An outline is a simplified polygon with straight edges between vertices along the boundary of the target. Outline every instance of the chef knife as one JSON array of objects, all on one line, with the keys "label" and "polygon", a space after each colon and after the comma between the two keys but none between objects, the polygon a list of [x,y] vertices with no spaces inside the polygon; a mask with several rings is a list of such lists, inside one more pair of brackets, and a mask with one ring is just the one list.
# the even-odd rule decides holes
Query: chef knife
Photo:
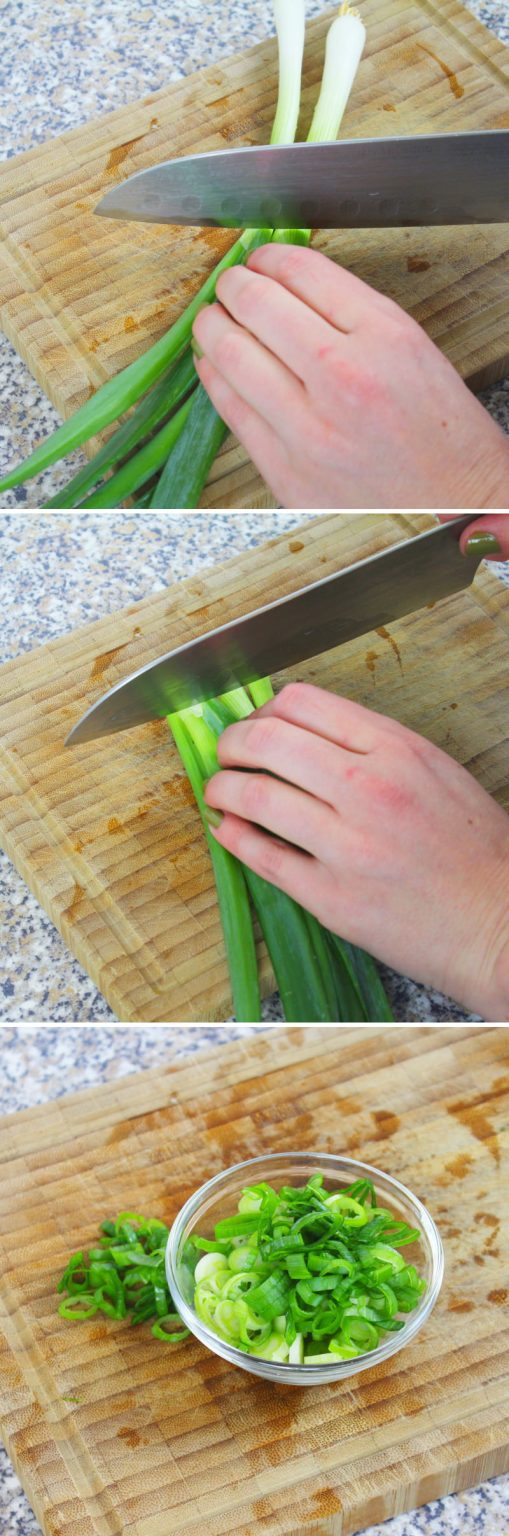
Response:
[{"label": "chef knife", "polygon": [[398,544],[202,636],[148,664],[118,684],[88,710],[69,734],[66,745],[75,745],[150,721],[299,663],[470,586],[479,562],[464,556],[459,549],[459,536],[472,519],[471,513]]},{"label": "chef knife", "polygon": [[501,130],[337,141],[332,143],[240,148],[173,159],[140,172],[110,190],[95,209],[97,213],[110,217],[183,225],[347,228],[446,225],[509,221],[509,129]]}]

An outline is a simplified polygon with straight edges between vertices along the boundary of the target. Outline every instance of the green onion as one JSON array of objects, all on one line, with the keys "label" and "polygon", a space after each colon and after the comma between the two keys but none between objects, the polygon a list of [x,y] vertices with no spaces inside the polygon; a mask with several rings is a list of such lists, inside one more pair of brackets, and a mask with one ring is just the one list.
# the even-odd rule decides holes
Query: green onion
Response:
[{"label": "green onion", "polygon": [[103,485],[80,504],[84,509],[116,507],[132,493],[147,482],[165,461],[169,452],[177,440],[192,411],[194,397],[190,397],[157,434],[153,437],[111,477]]},{"label": "green onion", "polygon": [[99,1311],[114,1320],[121,1321],[130,1315],[131,1327],[153,1320],[152,1335],[159,1340],[176,1344],[190,1336],[174,1307],[166,1279],[165,1254],[169,1233],[165,1224],[157,1220],[147,1220],[135,1213],[123,1212],[115,1220],[102,1222],[100,1245],[89,1252],[87,1257],[82,1251],[71,1257],[58,1285],[58,1293],[65,1296],[59,1307],[59,1315],[69,1321],[87,1321]]},{"label": "green onion", "polygon": [[167,720],[200,810],[215,877],[236,1018],[239,1023],[257,1022],[262,1018],[253,922],[256,915],[268,950],[287,1022],[376,1022],[393,1018],[373,960],[324,929],[319,922],[286,894],[243,865],[218,843],[210,831],[215,816],[205,804],[204,793],[207,782],[219,769],[217,741],[228,725],[249,715],[274,695],[268,679],[251,683],[249,690],[238,688],[216,700],[175,713]]},{"label": "green onion", "polygon": [[227,434],[227,428],[214,410],[203,386],[199,384],[193,398],[191,409],[172,455],[167,458],[166,467],[158,482],[150,503],[151,508],[180,509],[196,507],[206,480],[221,446]]},{"label": "green onion", "polygon": [[[213,1240],[194,1233],[187,1247],[186,1262],[191,1272],[196,1314],[219,1338],[251,1355],[290,1364],[331,1364],[335,1358],[348,1360],[373,1351],[387,1335],[405,1326],[399,1314],[414,1310],[427,1287],[414,1265],[407,1265],[396,1247],[419,1241],[420,1234],[377,1205],[374,1187],[369,1181],[358,1181],[349,1187],[327,1191],[321,1174],[315,1174],[305,1186],[275,1189],[265,1184],[243,1192],[236,1216],[225,1218],[215,1226]],[[382,1230],[392,1241],[377,1241]]]},{"label": "green onion", "polygon": [[103,386],[66,422],[60,427],[21,465],[0,482],[0,491],[15,487],[41,472],[102,431],[141,397],[190,343],[193,323],[202,306],[214,299],[216,285],[220,272],[244,261],[251,250],[270,239],[270,231],[264,230],[244,233],[217,266],[185,311],[165,335],[144,354]]},{"label": "green onion", "polygon": [[330,27],[327,37],[325,62],[321,90],[309,134],[309,142],[329,142],[337,138],[344,113],[358,69],[366,41],[366,31],[356,10],[346,3],[341,5],[339,15]]},{"label": "green onion", "polygon": [[196,372],[192,354],[188,350],[174,367],[173,363],[144,397],[125,423],[112,435],[91,461],[80,470],[65,487],[46,504],[46,508],[68,507],[72,502],[75,506],[98,481],[102,479],[113,466],[127,457],[131,450],[140,445],[143,440],[183,399],[196,384]]},{"label": "green onion", "polygon": [[302,71],[305,36],[305,7],[304,0],[274,0],[274,14],[279,46],[279,94],[276,114],[271,137],[271,144],[293,144],[296,135],[300,108]]},{"label": "green onion", "polygon": [[[154,438],[152,456],[146,438],[181,403],[187,390],[193,388],[192,327],[199,310],[214,299],[219,273],[246,259],[250,251],[272,239],[292,243],[309,244],[311,230],[246,230],[216,267],[178,321],[145,354],[96,391],[93,397],[0,483],[0,492],[22,484],[101,432],[136,404],[137,408],[84,469],[80,470],[47,506],[115,507],[134,495],[136,506],[187,508],[197,505],[215,456],[227,432],[208,398],[197,388],[188,411],[181,410]],[[345,5],[329,32],[322,89],[309,138],[336,137],[362,50],[365,32],[355,12]],[[298,125],[305,29],[305,0],[273,0],[279,55],[279,92],[271,143],[293,143]],[[160,471],[162,462],[165,466],[155,491],[142,490],[148,480]],[[86,492],[99,486],[86,502]]]}]

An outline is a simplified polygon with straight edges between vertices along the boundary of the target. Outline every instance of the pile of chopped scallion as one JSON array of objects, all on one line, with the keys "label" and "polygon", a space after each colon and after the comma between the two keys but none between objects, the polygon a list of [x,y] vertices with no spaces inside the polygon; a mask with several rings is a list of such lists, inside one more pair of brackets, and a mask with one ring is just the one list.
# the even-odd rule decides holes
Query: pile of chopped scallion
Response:
[{"label": "pile of chopped scallion", "polygon": [[137,1213],[123,1212],[113,1221],[104,1221],[101,1226],[101,1237],[97,1246],[91,1249],[86,1257],[82,1250],[71,1257],[58,1286],[58,1292],[66,1298],[59,1305],[59,1314],[68,1321],[88,1321],[99,1312],[114,1320],[130,1319],[131,1326],[152,1322],[152,1334],[159,1340],[174,1343],[183,1341],[189,1334],[175,1310],[166,1280],[165,1267],[165,1252],[169,1234],[168,1228],[160,1220],[146,1220]]},{"label": "pile of chopped scallion", "polygon": [[[406,1263],[399,1250],[420,1240],[420,1233],[379,1204],[372,1181],[362,1177],[349,1186],[328,1190],[318,1172],[303,1186],[286,1186],[277,1191],[265,1182],[243,1189],[236,1214],[217,1222],[211,1240],[195,1233],[187,1240],[181,1257],[190,1277],[195,1315],[223,1341],[246,1353],[274,1362],[310,1365],[357,1358],[374,1350],[388,1335],[404,1328],[405,1315],[416,1308],[427,1287],[414,1264]],[[60,1316],[70,1321],[88,1321],[98,1313],[119,1321],[129,1319],[131,1326],[150,1322],[153,1336],[164,1343],[180,1343],[190,1336],[176,1309],[165,1277],[165,1253],[169,1232],[162,1221],[145,1219],[135,1212],[123,1212],[113,1221],[103,1221],[99,1246],[72,1255],[58,1286]]]},{"label": "pile of chopped scallion", "polygon": [[[245,231],[207,279],[193,301],[165,335],[145,353],[104,385],[66,422],[0,482],[0,491],[11,489],[36,476],[133,410],[94,456],[46,505],[50,508],[118,508],[129,499],[135,506],[170,509],[195,508],[227,430],[197,378],[192,347],[192,327],[199,310],[214,299],[217,280],[222,271],[246,260],[251,250],[272,240],[309,244],[311,230],[275,230],[265,228]],[[366,32],[355,10],[344,2],[328,33],[323,83],[308,139],[315,141],[336,139],[364,46]],[[305,0],[273,0],[279,48],[279,96],[271,143],[291,143],[295,140],[300,106],[305,26]]]},{"label": "pile of chopped scallion", "polygon": [[270,680],[260,680],[207,703],[196,705],[168,717],[168,722],[199,808],[213,866],[237,1023],[254,1023],[261,1021],[261,1001],[253,921],[256,916],[270,957],[287,1023],[392,1022],[393,1015],[375,964],[369,955],[322,927],[318,920],[289,896],[246,867],[220,845],[209,828],[214,816],[203,800],[206,784],[218,770],[217,741],[225,727],[247,716],[274,696]]}]

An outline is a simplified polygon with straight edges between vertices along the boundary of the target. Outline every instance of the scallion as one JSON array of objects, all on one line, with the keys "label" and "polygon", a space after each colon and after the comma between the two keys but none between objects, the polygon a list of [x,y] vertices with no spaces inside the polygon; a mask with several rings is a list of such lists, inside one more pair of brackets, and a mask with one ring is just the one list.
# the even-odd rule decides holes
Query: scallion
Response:
[{"label": "scallion", "polygon": [[218,771],[217,741],[225,728],[239,719],[247,717],[273,694],[269,679],[251,683],[249,692],[241,687],[217,700],[183,710],[169,717],[168,722],[197,802],[213,864],[230,977],[236,1022],[258,1022],[261,1010],[253,921],[255,915],[266,943],[287,1022],[376,1022],[393,1018],[376,967],[370,957],[326,931],[316,919],[285,893],[236,860],[210,833],[213,815],[205,804],[204,793],[208,780]]},{"label": "scallion", "polygon": [[[0,483],[0,491],[7,491],[34,477],[108,427],[134,405],[138,407],[83,469],[49,502],[48,506],[116,507],[133,495],[137,506],[185,508],[197,505],[212,462],[226,433],[209,399],[196,387],[191,351],[192,326],[201,307],[214,299],[219,273],[246,259],[254,248],[273,239],[297,243],[309,243],[310,230],[245,230],[212,273],[183,314],[159,341],[103,387]],[[334,138],[337,134],[362,50],[365,33],[357,14],[344,4],[329,32],[323,83],[309,138]],[[305,0],[273,0],[279,52],[279,92],[271,143],[292,143],[298,124],[305,29]],[[184,409],[182,402],[188,388],[191,392],[189,408]],[[146,484],[159,473],[164,463],[156,489]],[[151,445],[149,434],[158,426],[159,430]]]},{"label": "scallion", "polygon": [[[215,1226],[213,1239],[192,1234],[186,1249],[186,1263],[191,1273],[196,1314],[220,1339],[250,1355],[284,1364],[332,1364],[335,1359],[349,1360],[373,1351],[389,1334],[404,1328],[404,1314],[416,1308],[427,1287],[414,1265],[406,1265],[397,1247],[418,1242],[421,1234],[378,1206],[375,1187],[368,1179],[328,1192],[321,1174],[315,1174],[305,1186],[274,1189],[266,1183],[244,1193],[239,1202],[237,1217],[224,1218]],[[387,1243],[378,1241],[380,1230],[387,1232]],[[239,1248],[239,1230],[246,1236]],[[241,1214],[247,1204],[251,1214]]]},{"label": "scallion", "polygon": [[112,1320],[121,1321],[129,1317],[131,1326],[152,1322],[152,1335],[159,1340],[173,1344],[181,1343],[189,1334],[174,1306],[166,1280],[165,1255],[169,1232],[164,1223],[158,1220],[147,1220],[136,1213],[123,1212],[113,1221],[102,1222],[100,1243],[86,1255],[81,1251],[71,1257],[58,1285],[58,1293],[64,1296],[59,1306],[60,1316],[69,1321],[87,1321],[100,1312]]}]

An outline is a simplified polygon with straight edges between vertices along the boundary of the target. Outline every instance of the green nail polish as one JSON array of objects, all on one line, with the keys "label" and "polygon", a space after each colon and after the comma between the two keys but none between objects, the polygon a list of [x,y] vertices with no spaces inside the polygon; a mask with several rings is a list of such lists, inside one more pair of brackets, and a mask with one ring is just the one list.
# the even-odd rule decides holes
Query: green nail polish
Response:
[{"label": "green nail polish", "polygon": [[204,815],[205,819],[210,826],[217,829],[221,824],[223,820],[223,814],[206,805],[204,809]]},{"label": "green nail polish", "polygon": [[465,554],[481,558],[499,557],[502,553],[500,544],[496,536],[491,533],[484,533],[480,531],[471,535],[468,540],[465,547]]}]

